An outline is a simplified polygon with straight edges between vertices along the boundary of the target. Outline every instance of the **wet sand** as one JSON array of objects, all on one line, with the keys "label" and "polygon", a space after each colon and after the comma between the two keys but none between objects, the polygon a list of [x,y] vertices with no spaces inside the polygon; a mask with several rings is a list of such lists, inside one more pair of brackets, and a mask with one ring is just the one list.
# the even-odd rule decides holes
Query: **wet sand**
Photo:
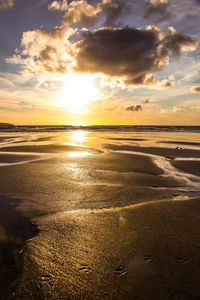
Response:
[{"label": "wet sand", "polygon": [[100,152],[94,149],[84,149],[86,148],[79,146],[81,147],[76,146],[76,147],[68,145],[62,145],[55,144],[51,145],[43,145],[19,146],[0,147],[0,152],[4,152],[8,151],[13,152],[23,152],[50,153],[56,153],[70,151],[84,151],[88,152],[90,151],[93,153],[98,153]]},{"label": "wet sand", "polygon": [[[116,212],[86,213],[63,213],[53,215],[49,218],[45,216],[39,220],[42,232],[33,240],[28,243],[25,258],[24,272],[17,290],[12,299],[151,299],[198,299],[200,295],[199,279],[200,273],[199,265],[200,261],[199,218],[200,199],[189,202],[185,201],[154,203]],[[46,233],[50,231],[51,235]]]},{"label": "wet sand", "polygon": [[[52,145],[38,145],[1,148],[1,151],[11,151],[33,153],[56,153],[61,155],[43,157],[43,159],[17,165],[12,164],[0,168],[0,190],[3,195],[0,199],[3,206],[1,222],[1,244],[4,240],[2,232],[11,237],[11,245],[7,248],[1,248],[3,268],[14,274],[3,281],[4,290],[1,299],[100,299],[198,299],[200,295],[200,240],[199,235],[200,225],[200,199],[198,195],[200,183],[198,169],[192,160],[178,161],[178,157],[200,157],[200,151],[189,149],[185,150],[154,147],[145,148],[126,145],[103,147],[102,151],[74,146]],[[13,256],[11,249],[14,249],[14,257],[20,252],[20,264],[14,259],[10,268],[8,262]],[[150,157],[147,153],[163,157],[163,164]],[[121,153],[117,151],[133,151],[133,153]],[[165,164],[173,167],[165,170]],[[184,175],[187,170],[191,177]]]},{"label": "wet sand", "polygon": [[180,157],[193,157],[200,158],[200,150],[194,149],[186,149],[178,148],[180,149],[172,148],[152,147],[142,147],[126,145],[112,145],[106,144],[108,145],[104,145],[104,149],[109,149],[115,151],[130,151],[146,153],[162,156],[173,159],[173,158]]},{"label": "wet sand", "polygon": [[35,156],[31,155],[22,155],[22,156],[10,154],[0,154],[0,163],[6,163],[4,164],[9,163],[7,164],[12,163],[16,163],[20,162],[27,161],[31,160],[35,158]]},{"label": "wet sand", "polygon": [[200,176],[200,161],[191,160],[189,161],[182,160],[180,161],[174,161],[173,164],[176,168],[178,168],[184,172],[187,172],[195,175]]},{"label": "wet sand", "polygon": [[17,208],[20,202],[19,199],[10,198],[4,195],[0,195],[0,221],[1,219],[0,226],[0,270],[1,268],[0,277],[0,299],[6,299],[11,292],[15,289],[18,283],[20,275],[23,270],[23,249],[27,240],[31,238],[36,235],[37,231],[36,226],[31,223]]},{"label": "wet sand", "polygon": [[167,144],[172,144],[179,145],[183,145],[186,146],[184,145],[188,146],[186,145],[193,146],[200,146],[200,143],[198,142],[192,142],[180,141],[182,142],[178,141],[163,141],[158,143]]}]

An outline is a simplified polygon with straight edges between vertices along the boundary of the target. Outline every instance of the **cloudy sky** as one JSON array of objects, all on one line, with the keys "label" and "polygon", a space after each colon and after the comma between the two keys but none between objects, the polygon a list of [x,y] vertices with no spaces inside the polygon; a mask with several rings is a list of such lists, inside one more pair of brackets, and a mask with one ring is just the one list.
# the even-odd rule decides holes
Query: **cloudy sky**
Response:
[{"label": "cloudy sky", "polygon": [[200,0],[194,0],[87,0],[0,0],[0,122],[8,122],[18,124],[106,124],[183,125],[200,125]]}]

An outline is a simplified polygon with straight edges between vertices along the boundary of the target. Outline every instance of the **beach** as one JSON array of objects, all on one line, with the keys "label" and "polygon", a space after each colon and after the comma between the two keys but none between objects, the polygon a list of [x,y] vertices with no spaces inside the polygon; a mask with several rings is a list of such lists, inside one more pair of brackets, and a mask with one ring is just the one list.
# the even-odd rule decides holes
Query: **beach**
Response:
[{"label": "beach", "polygon": [[200,132],[167,132],[162,131],[142,132],[107,130],[100,130],[77,130],[58,132],[5,132],[0,134],[0,186],[1,220],[0,227],[1,265],[4,271],[0,285],[0,299],[188,299],[198,299],[200,295],[200,240],[199,235],[200,225]]}]

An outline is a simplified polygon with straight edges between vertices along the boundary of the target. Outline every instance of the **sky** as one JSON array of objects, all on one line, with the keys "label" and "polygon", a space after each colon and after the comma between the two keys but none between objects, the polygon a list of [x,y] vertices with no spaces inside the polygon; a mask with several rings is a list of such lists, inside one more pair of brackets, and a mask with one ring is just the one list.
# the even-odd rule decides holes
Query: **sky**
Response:
[{"label": "sky", "polygon": [[200,125],[200,0],[192,0],[91,0],[0,0],[0,121],[20,125],[43,124],[102,125]]}]

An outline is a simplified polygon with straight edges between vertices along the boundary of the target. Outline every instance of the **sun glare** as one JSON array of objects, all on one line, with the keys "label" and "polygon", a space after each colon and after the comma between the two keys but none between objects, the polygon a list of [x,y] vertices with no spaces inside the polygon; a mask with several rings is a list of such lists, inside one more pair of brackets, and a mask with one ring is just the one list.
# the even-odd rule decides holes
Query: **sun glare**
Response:
[{"label": "sun glare", "polygon": [[81,144],[85,141],[87,140],[87,131],[78,130],[78,131],[71,132],[71,134],[70,139],[74,142],[80,143]]},{"label": "sun glare", "polygon": [[86,74],[80,74],[68,73],[65,78],[65,84],[62,90],[61,91],[60,100],[60,104],[68,109],[70,112],[75,113],[80,113],[86,111],[87,105],[88,105],[90,101],[96,100],[98,95],[98,91],[94,84],[94,78],[92,75]]},{"label": "sun glare", "polygon": [[83,157],[89,156],[92,154],[88,152],[69,152],[68,155],[68,157],[74,158]]},{"label": "sun glare", "polygon": [[86,147],[88,146],[84,145],[84,142],[87,141],[88,137],[87,136],[87,131],[77,130],[79,131],[72,131],[67,137],[67,142],[64,142],[64,144],[69,145],[81,147]]}]

